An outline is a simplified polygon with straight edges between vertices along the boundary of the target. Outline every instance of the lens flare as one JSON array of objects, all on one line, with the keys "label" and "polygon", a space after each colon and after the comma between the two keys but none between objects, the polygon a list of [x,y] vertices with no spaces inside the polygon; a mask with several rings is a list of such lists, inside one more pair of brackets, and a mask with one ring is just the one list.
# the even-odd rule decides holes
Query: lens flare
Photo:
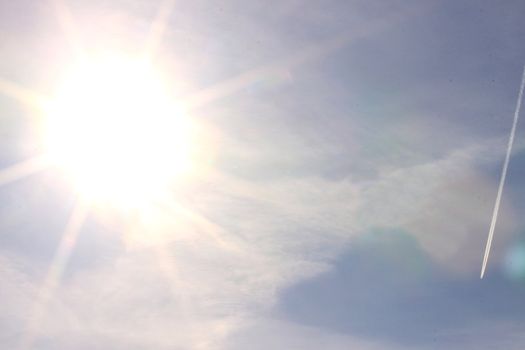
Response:
[{"label": "lens flare", "polygon": [[507,253],[504,260],[504,270],[507,276],[511,278],[511,279],[523,281],[525,278],[525,242],[520,242],[510,249]]}]

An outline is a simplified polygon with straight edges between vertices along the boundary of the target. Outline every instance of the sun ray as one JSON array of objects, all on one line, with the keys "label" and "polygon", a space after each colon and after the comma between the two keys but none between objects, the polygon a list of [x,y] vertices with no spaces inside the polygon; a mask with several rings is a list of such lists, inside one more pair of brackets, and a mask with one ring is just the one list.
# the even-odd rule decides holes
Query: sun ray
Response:
[{"label": "sun ray", "polygon": [[24,161],[23,161],[0,170],[0,187],[8,184],[40,171],[43,170],[49,166],[49,162],[45,156],[37,156]]},{"label": "sun ray", "polygon": [[71,12],[69,8],[66,4],[64,0],[51,0],[54,7],[58,22],[65,36],[67,42],[73,51],[73,52],[78,58],[84,57],[84,49],[81,43],[80,36],[76,27],[74,19]]},{"label": "sun ray", "polygon": [[239,254],[243,253],[244,251],[237,242],[233,242],[231,238],[227,240],[224,238],[228,237],[223,228],[207,219],[203,215],[180,204],[174,200],[164,200],[159,206],[162,211],[163,209],[165,217],[170,217],[174,220],[182,217],[187,219],[195,225],[199,230],[199,232],[203,233],[213,240],[219,247],[232,253]]},{"label": "sun ray", "polygon": [[31,107],[39,110],[43,110],[48,102],[48,98],[34,91],[21,86],[13,82],[3,78],[0,78],[0,93],[6,96],[16,100]]},{"label": "sun ray", "polygon": [[374,21],[356,30],[348,31],[342,33],[332,38],[305,48],[289,56],[271,63],[245,72],[184,98],[185,104],[188,109],[196,109],[216,100],[226,97],[254,83],[264,79],[269,76],[280,75],[300,66],[317,60],[343,48],[356,40],[362,39],[371,36],[399,23],[404,20],[427,9],[426,7],[419,7],[406,11],[402,11],[395,13],[384,19]]},{"label": "sun ray", "polygon": [[69,218],[64,230],[63,236],[52,261],[43,284],[39,291],[34,303],[32,312],[26,328],[26,332],[20,344],[19,350],[29,350],[32,346],[43,318],[44,317],[49,303],[62,277],[65,268],[77,241],[78,235],[88,213],[88,207],[79,200],[75,206]]},{"label": "sun ray", "polygon": [[155,53],[158,49],[161,43],[168,24],[169,17],[173,11],[175,2],[174,0],[162,0],[160,4],[158,9],[157,14],[151,25],[150,30],[146,44],[146,57],[150,58],[154,56]]},{"label": "sun ray", "polygon": [[169,253],[165,244],[158,244],[154,246],[159,270],[169,286],[170,293],[175,300],[179,309],[178,318],[183,320],[183,323],[186,327],[185,332],[188,336],[191,344],[195,342],[194,329],[194,322],[191,317],[192,313],[191,301],[188,297],[187,292],[192,287],[187,285],[189,284],[181,278],[180,268],[178,266],[176,257],[172,254]]}]

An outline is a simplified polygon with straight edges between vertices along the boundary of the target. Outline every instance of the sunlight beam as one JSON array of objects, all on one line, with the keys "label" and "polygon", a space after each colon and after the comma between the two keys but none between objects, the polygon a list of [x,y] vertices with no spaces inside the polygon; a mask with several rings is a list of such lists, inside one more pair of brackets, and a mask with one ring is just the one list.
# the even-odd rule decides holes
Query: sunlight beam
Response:
[{"label": "sunlight beam", "polygon": [[78,200],[69,218],[64,230],[63,236],[52,261],[43,284],[35,300],[32,313],[26,328],[26,333],[19,347],[20,350],[30,350],[36,337],[43,318],[47,310],[48,305],[51,300],[54,293],[59,284],[72,252],[76,244],[79,232],[88,214],[88,207]]},{"label": "sunlight beam", "polygon": [[32,174],[43,170],[50,165],[48,161],[45,156],[38,156],[21,162],[0,170],[0,187],[16,181]]},{"label": "sunlight beam", "polygon": [[186,218],[192,223],[203,233],[211,239],[222,249],[235,254],[242,254],[246,251],[238,245],[240,244],[225,240],[227,236],[223,228],[207,219],[202,215],[193,210],[186,208],[182,205],[174,201],[165,200],[160,206],[160,209],[166,213],[166,217],[173,217],[175,221],[178,218]]},{"label": "sunlight beam", "polygon": [[289,56],[271,63],[245,72],[198,92],[183,99],[188,109],[195,109],[214,101],[228,96],[252,84],[264,79],[269,76],[280,75],[300,66],[310,63],[341,49],[348,45],[354,41],[374,35],[416,14],[419,14],[428,8],[414,8],[407,11],[401,11],[390,16],[385,19],[374,21],[356,30],[346,31],[334,37],[329,39],[305,48]]},{"label": "sunlight beam", "polygon": [[159,6],[156,17],[152,22],[149,35],[147,40],[146,47],[146,56],[149,58],[153,57],[156,52],[160,46],[167,27],[169,17],[173,11],[175,2],[174,0],[162,0]]},{"label": "sunlight beam", "polygon": [[64,34],[67,42],[77,57],[84,57],[84,49],[81,43],[80,37],[76,28],[74,19],[70,10],[66,4],[63,0],[51,0],[54,7],[58,22],[61,27]]},{"label": "sunlight beam", "polygon": [[46,105],[48,100],[45,96],[41,95],[36,92],[29,89],[23,87],[13,82],[3,78],[0,78],[0,93],[4,95],[36,109],[40,110],[44,109]]},{"label": "sunlight beam", "polygon": [[186,292],[192,288],[181,278],[180,271],[181,269],[178,267],[176,258],[168,250],[165,244],[156,244],[155,248],[157,263],[160,271],[169,286],[170,293],[175,300],[179,308],[180,308],[179,319],[183,319],[186,327],[185,333],[189,340],[192,344],[196,342],[194,327],[195,322],[192,318],[192,310],[191,301]]}]

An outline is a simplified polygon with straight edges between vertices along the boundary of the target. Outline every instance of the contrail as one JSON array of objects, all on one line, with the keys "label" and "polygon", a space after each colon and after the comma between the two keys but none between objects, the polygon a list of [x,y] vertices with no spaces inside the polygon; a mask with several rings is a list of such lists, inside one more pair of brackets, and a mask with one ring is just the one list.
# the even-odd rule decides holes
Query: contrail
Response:
[{"label": "contrail", "polygon": [[502,194],[507,172],[517,124],[519,117],[523,92],[525,84],[525,65],[524,67],[520,88],[512,126],[508,143],[506,155],[502,171],[494,208],[486,245],[482,266],[481,270],[480,279],[483,278],[488,260],[489,255],[498,214]]}]

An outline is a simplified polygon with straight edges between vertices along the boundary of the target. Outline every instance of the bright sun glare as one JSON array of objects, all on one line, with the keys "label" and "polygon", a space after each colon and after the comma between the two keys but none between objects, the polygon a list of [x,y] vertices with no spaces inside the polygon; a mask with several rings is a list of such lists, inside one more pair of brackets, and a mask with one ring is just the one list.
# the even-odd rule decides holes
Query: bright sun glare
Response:
[{"label": "bright sun glare", "polygon": [[113,56],[91,59],[76,65],[69,72],[52,100],[48,114],[47,131],[47,149],[52,162],[65,171],[81,196],[90,200],[127,204],[150,197],[168,186],[170,182],[188,170],[190,163],[191,126],[189,120],[169,96],[161,79],[151,66],[143,61],[122,57]]}]

